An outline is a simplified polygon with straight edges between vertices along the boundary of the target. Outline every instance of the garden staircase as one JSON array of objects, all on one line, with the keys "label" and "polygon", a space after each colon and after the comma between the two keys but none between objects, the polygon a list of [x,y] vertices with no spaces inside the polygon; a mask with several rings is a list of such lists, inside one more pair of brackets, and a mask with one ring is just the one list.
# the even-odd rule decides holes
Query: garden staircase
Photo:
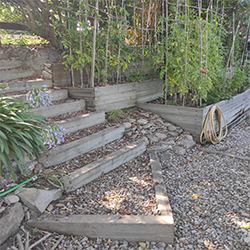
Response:
[{"label": "garden staircase", "polygon": [[[2,60],[0,55],[0,82],[8,82],[9,89],[3,91],[5,95],[14,96],[20,102],[27,102],[27,92],[33,88],[46,86],[51,92],[53,105],[45,108],[35,108],[31,111],[42,115],[47,118],[60,117],[57,122],[67,130],[68,136],[76,132],[105,122],[105,112],[81,113],[75,116],[76,112],[85,110],[85,100],[73,100],[68,98],[68,92],[66,89],[54,88],[51,80],[38,79],[34,80],[24,80],[26,78],[34,75],[34,71],[29,69],[22,69],[22,64],[19,60],[13,61]],[[81,217],[80,223],[88,227],[83,233],[90,237],[103,237],[109,234],[111,228],[119,227],[118,232],[114,232],[108,237],[117,239],[125,237],[123,233],[127,234],[127,239],[137,241],[146,239],[151,241],[155,240],[164,241],[169,243],[173,243],[173,221],[171,212],[166,215],[159,216],[159,218],[142,216],[143,223],[134,217],[128,216],[122,220],[111,220],[105,217],[98,218],[86,216]],[[129,145],[124,144],[122,148],[108,155],[80,168],[61,179],[65,187],[66,194],[79,188],[106,173],[139,156],[146,151],[148,142],[147,138],[143,138]],[[120,125],[108,127],[99,131],[64,144],[52,149],[39,157],[38,162],[43,164],[44,168],[51,168],[57,165],[73,160],[77,157],[87,153],[98,148],[108,146],[111,142],[122,140],[125,130],[125,126],[121,123]],[[95,234],[91,228],[93,226],[96,228],[100,222],[105,226]],[[46,230],[51,226],[49,225],[38,225],[36,221],[34,226]],[[74,229],[74,223],[79,223],[79,221],[74,222],[74,217],[70,223]],[[63,226],[60,225],[54,229],[60,231]],[[148,231],[148,226],[152,227],[154,232]],[[142,234],[136,234],[141,230]],[[32,221],[29,226],[33,226]],[[64,117],[66,113],[65,119],[58,116]],[[64,233],[71,233],[65,231]]]},{"label": "garden staircase", "polygon": [[[1,60],[1,54],[0,55],[0,76],[1,82],[7,82],[9,88],[3,91],[5,95],[12,96],[16,98],[18,102],[28,102],[27,97],[27,92],[39,86],[48,88],[51,92],[53,105],[45,108],[33,108],[31,112],[42,115],[46,118],[58,118],[56,123],[66,129],[67,136],[70,137],[72,133],[101,124],[105,122],[105,112],[97,112],[87,113],[83,112],[79,115],[75,112],[85,111],[85,100],[73,100],[68,98],[68,92],[66,89],[54,88],[51,80],[38,79],[34,80],[27,80],[26,77],[32,77],[34,70],[22,70],[22,62],[18,60],[12,61],[6,60],[6,56],[2,56],[5,60]],[[112,126],[62,145],[60,145],[50,150],[45,154],[41,155],[38,162],[43,164],[44,168],[51,168],[57,165],[71,160],[98,148],[103,147],[116,140],[119,140],[124,136],[125,128],[122,124],[118,126]],[[84,168],[90,171],[80,170],[86,174],[77,174],[72,173],[71,181],[64,179],[66,191],[72,191],[81,186],[83,178],[85,184],[93,180],[93,176],[96,177],[103,173],[111,170],[141,154],[146,150],[147,140],[143,139],[136,144],[133,144],[123,148],[118,152],[109,156],[109,160],[103,159]],[[20,72],[25,72],[23,78],[19,78]],[[93,168],[98,169],[98,174],[94,174]]]}]

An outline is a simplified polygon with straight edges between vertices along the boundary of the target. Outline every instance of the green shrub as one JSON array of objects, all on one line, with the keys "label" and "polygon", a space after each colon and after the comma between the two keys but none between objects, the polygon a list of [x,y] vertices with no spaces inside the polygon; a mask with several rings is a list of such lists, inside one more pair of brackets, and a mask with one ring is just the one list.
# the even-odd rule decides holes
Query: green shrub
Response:
[{"label": "green shrub", "polygon": [[122,117],[123,113],[123,111],[118,109],[119,110],[114,110],[110,111],[107,113],[108,117],[108,120],[111,121],[116,121]]},{"label": "green shrub", "polygon": [[43,143],[41,136],[45,128],[46,124],[44,119],[42,116],[32,113],[28,111],[29,104],[24,103],[20,103],[14,102],[13,98],[5,97],[0,97],[0,175],[2,178],[2,168],[4,163],[6,170],[11,172],[13,178],[16,182],[16,176],[12,165],[10,160],[10,156],[14,160],[22,173],[25,168],[28,174],[28,170],[25,161],[25,154],[27,154],[31,160],[32,156],[33,157],[39,158],[39,153],[47,151],[47,149]]}]

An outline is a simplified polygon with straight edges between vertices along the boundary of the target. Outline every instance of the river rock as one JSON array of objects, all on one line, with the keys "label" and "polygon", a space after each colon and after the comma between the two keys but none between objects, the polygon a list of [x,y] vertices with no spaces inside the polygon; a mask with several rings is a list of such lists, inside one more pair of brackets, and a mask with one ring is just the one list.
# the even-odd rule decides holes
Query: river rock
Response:
[{"label": "river rock", "polygon": [[148,120],[144,119],[140,119],[136,122],[141,125],[146,125],[148,122]]},{"label": "river rock", "polygon": [[20,202],[18,202],[14,204],[14,206],[9,209],[7,214],[0,219],[0,245],[4,243],[9,237],[13,235],[17,232],[22,221],[24,217],[24,212],[22,206]]},{"label": "river rock", "polygon": [[123,124],[126,130],[131,128],[132,124],[128,122],[124,122]]},{"label": "river rock", "polygon": [[47,190],[41,190],[33,188],[19,188],[17,194],[23,203],[31,209],[37,212],[43,213],[44,211],[51,202],[60,198],[63,192],[59,189]]},{"label": "river rock", "polygon": [[161,133],[155,133],[155,136],[162,140],[165,140],[167,137],[165,134]]},{"label": "river rock", "polygon": [[186,151],[186,149],[182,147],[177,146],[175,147],[174,148],[174,152],[179,155],[185,155]]},{"label": "river rock", "polygon": [[168,130],[172,132],[175,131],[176,131],[177,128],[173,125],[172,125],[168,127]]},{"label": "river rock", "polygon": [[196,144],[194,141],[192,136],[190,135],[185,135],[177,144],[181,146],[183,146],[188,149],[191,148],[193,148]]}]

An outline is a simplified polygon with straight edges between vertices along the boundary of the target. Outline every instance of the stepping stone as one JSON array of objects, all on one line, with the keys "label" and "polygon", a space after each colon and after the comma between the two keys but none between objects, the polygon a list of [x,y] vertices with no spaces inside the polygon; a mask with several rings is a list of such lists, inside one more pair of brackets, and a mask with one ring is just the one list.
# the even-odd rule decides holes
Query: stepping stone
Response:
[{"label": "stepping stone", "polygon": [[12,207],[8,210],[8,214],[4,215],[0,220],[0,245],[4,243],[9,237],[13,235],[17,232],[22,221],[24,217],[24,212],[22,206],[23,205],[19,202],[18,202],[16,203],[15,203],[13,207]]},{"label": "stepping stone", "polygon": [[44,190],[32,188],[19,188],[16,192],[16,193],[24,204],[34,211],[41,213],[45,212],[44,211],[51,202],[60,198],[62,194],[62,190],[58,189],[48,190]]}]

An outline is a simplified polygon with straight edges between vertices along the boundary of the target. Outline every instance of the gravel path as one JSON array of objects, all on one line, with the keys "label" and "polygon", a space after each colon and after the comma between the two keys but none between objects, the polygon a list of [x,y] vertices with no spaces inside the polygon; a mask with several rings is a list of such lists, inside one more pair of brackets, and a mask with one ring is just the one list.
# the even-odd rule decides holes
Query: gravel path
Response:
[{"label": "gravel path", "polygon": [[[175,242],[173,246],[158,242],[133,243],[125,241],[113,241],[106,239],[91,240],[86,237],[65,237],[61,245],[58,249],[87,249],[91,250],[96,249],[136,249],[171,250],[205,249],[246,250],[250,249],[250,229],[246,229],[250,224],[250,162],[218,154],[213,154],[205,153],[200,145],[196,144],[194,148],[187,150],[185,155],[179,155],[170,149],[159,154],[168,194],[173,213],[175,224]],[[250,120],[243,122],[230,130],[228,135],[219,145],[204,145],[206,149],[221,151],[237,155],[250,157]]]},{"label": "gravel path", "polygon": [[[141,242],[113,241],[109,239],[89,239],[86,237],[62,236],[55,233],[35,249],[50,249],[58,242],[56,249],[66,250],[81,249],[86,249],[90,250],[99,249],[109,249],[114,250],[121,249],[174,250],[184,250],[193,249],[198,250],[205,249],[214,250],[219,249],[232,250],[236,249],[243,250],[250,250],[250,205],[250,161],[236,158],[238,157],[226,156],[221,154],[207,153],[203,149],[223,152],[225,154],[231,154],[246,157],[250,157],[250,120],[245,121],[230,130],[228,135],[219,145],[212,145],[208,144],[203,146],[196,144],[193,148],[181,150],[176,150],[176,148],[180,148],[178,144],[182,137],[186,135],[181,129],[163,121],[158,117],[150,113],[143,112],[143,118],[151,124],[132,126],[131,131],[128,136],[135,139],[140,136],[142,131],[148,132],[150,136],[151,146],[158,143],[154,140],[155,134],[160,132],[167,135],[167,138],[157,139],[161,142],[168,145],[168,149],[158,154],[162,165],[162,170],[166,184],[167,192],[172,209],[175,225],[175,242],[172,246],[161,242]],[[33,231],[28,229],[31,233],[32,242],[41,238],[48,233],[39,230]],[[78,190],[77,192],[87,192],[89,187],[92,192],[91,186]],[[106,193],[109,198],[117,194],[115,193]]]}]

